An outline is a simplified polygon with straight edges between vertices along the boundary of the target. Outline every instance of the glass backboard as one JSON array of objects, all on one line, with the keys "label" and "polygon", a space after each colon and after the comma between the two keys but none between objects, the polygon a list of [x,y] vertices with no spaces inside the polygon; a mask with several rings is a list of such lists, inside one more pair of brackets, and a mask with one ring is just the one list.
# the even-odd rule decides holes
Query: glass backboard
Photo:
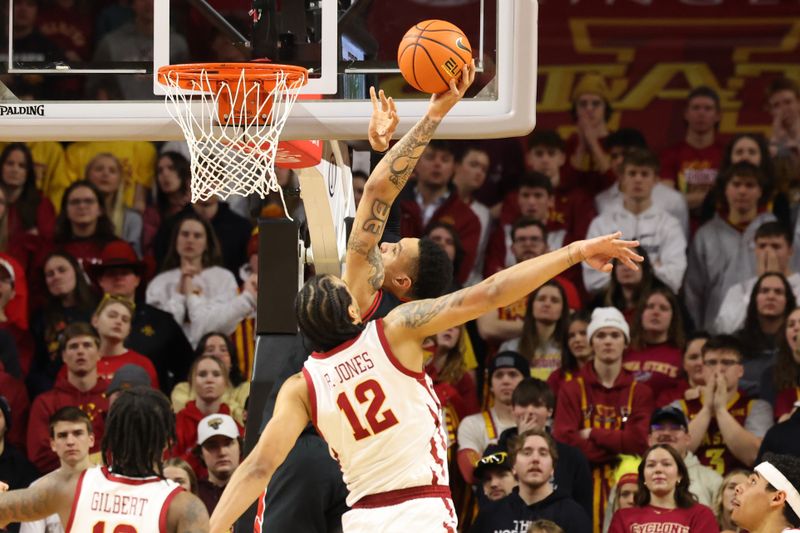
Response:
[{"label": "glass backboard", "polygon": [[169,117],[154,72],[166,64],[244,61],[268,58],[275,62],[303,65],[311,71],[311,81],[304,91],[322,98],[298,101],[284,132],[283,139],[363,139],[371,110],[367,91],[372,84],[396,99],[401,120],[397,135],[404,133],[426,109],[428,95],[418,93],[403,80],[396,65],[397,47],[406,30],[419,21],[433,18],[447,20],[459,26],[469,38],[480,74],[467,97],[454,109],[437,134],[444,138],[481,138],[521,135],[533,129],[536,94],[536,48],[538,7],[536,0],[39,0],[7,0],[2,24],[5,34],[0,50],[2,65],[0,95],[0,140],[181,139],[181,132]]}]

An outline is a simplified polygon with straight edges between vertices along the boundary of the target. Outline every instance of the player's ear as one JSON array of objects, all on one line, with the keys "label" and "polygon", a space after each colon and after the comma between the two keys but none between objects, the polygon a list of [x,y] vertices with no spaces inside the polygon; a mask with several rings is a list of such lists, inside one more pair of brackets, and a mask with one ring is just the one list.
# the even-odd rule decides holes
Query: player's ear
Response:
[{"label": "player's ear", "polygon": [[786,495],[785,491],[779,490],[772,493],[770,500],[770,507],[779,507],[783,506],[786,502]]},{"label": "player's ear", "polygon": [[400,274],[392,278],[393,285],[404,292],[408,292],[411,288],[412,282],[410,278],[406,275]]}]

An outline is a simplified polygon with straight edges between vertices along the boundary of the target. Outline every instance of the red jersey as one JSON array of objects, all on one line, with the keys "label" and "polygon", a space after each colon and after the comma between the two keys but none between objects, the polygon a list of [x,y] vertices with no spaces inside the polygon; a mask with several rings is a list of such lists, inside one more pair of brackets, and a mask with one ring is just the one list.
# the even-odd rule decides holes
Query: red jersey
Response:
[{"label": "red jersey", "polygon": [[800,401],[800,387],[795,387],[793,388],[785,389],[778,393],[775,399],[774,406],[774,417],[776,421],[782,416],[791,414],[794,408],[795,402]]},{"label": "red jersey", "polygon": [[690,146],[685,140],[665,150],[661,155],[661,179],[670,180],[676,183],[676,188],[684,193],[692,189],[700,188],[709,190],[715,181],[725,146],[716,141],[708,147],[699,149]]},{"label": "red jersey", "polygon": [[150,377],[152,387],[158,390],[159,386],[158,376],[155,369],[150,359],[132,350],[129,350],[122,354],[114,356],[108,355],[102,357],[97,366],[98,374],[109,381],[113,379],[114,375],[118,369],[127,364],[134,364],[144,369]]},{"label": "red jersey", "polygon": [[[728,449],[715,419],[712,418],[705,436],[695,453],[702,464],[715,470],[722,476],[737,468],[747,468]],[[739,424],[744,426],[754,400],[746,396],[743,391],[738,391],[728,404],[728,411]],[[694,400],[680,400],[681,407],[691,421],[703,407],[702,398]]]},{"label": "red jersey", "polygon": [[665,509],[650,505],[643,507],[636,507],[620,510],[615,513],[609,529],[609,533],[692,533],[696,532],[709,533],[719,533],[719,527],[712,511],[707,507],[701,504],[696,504],[688,508]]},{"label": "red jersey", "polygon": [[653,393],[654,397],[658,398],[663,391],[673,387],[681,372],[682,366],[682,355],[680,350],[676,347],[667,343],[646,346],[643,350],[629,350],[624,357],[624,369],[633,372],[637,381],[646,383]]}]

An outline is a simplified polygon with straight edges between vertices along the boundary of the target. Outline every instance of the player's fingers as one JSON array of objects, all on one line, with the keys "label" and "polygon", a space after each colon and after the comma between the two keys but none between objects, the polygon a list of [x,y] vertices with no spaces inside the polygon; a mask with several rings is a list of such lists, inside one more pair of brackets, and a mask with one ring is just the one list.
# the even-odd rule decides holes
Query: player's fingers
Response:
[{"label": "player's fingers", "polygon": [[379,95],[381,106],[382,111],[386,112],[389,110],[389,106],[388,101],[383,90],[379,90]]},{"label": "player's fingers", "polygon": [[450,78],[449,83],[450,87],[450,91],[456,96],[460,96],[460,92],[458,88],[457,82],[455,78]]},{"label": "player's fingers", "polygon": [[370,98],[373,106],[373,110],[377,110],[378,108],[378,102],[374,86],[370,86],[369,92],[370,94]]},{"label": "player's fingers", "polygon": [[396,115],[396,105],[394,100],[393,97],[389,97],[388,100],[390,111]]}]

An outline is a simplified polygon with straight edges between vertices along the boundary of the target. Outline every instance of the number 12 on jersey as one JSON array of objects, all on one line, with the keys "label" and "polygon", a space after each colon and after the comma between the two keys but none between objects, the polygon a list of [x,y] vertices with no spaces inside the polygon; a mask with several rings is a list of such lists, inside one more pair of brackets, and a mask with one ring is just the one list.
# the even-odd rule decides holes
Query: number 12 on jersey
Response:
[{"label": "number 12 on jersey", "polygon": [[397,424],[398,420],[389,407],[381,412],[381,408],[386,398],[385,394],[379,383],[373,379],[369,379],[355,386],[355,397],[359,405],[369,402],[365,415],[369,430],[362,424],[350,400],[345,392],[341,392],[337,398],[337,405],[346,417],[353,430],[353,435],[356,441],[375,435]]}]

